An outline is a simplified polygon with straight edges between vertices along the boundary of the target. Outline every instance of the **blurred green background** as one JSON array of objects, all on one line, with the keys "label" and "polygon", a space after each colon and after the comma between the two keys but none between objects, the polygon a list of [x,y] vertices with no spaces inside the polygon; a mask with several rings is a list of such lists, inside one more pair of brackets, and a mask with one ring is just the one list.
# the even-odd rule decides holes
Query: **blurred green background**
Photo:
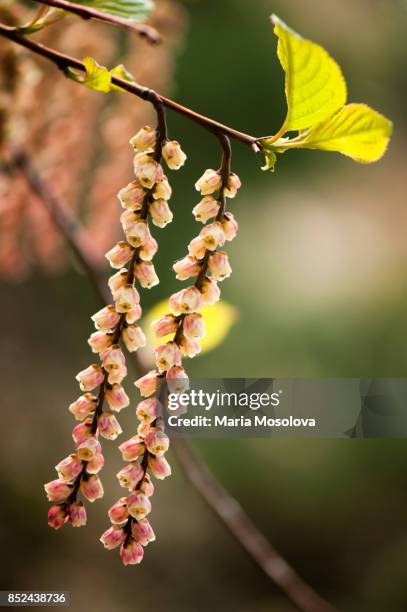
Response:
[{"label": "blurred green background", "polygon": [[[294,150],[279,159],[275,175],[260,172],[262,160],[242,145],[234,144],[233,167],[244,183],[239,195],[230,205],[240,224],[240,233],[229,249],[234,275],[222,285],[224,298],[239,308],[239,318],[223,345],[187,364],[192,377],[402,377],[407,375],[407,308],[406,105],[406,51],[407,3],[403,0],[206,0],[185,1],[190,26],[177,61],[173,96],[184,104],[248,133],[265,136],[278,130],[285,113],[283,76],[275,54],[276,42],[267,16],[273,11],[303,35],[324,45],[342,66],[348,82],[350,101],[366,102],[395,121],[395,135],[384,161],[364,167],[336,154]],[[115,444],[104,444],[107,465],[102,473],[106,496],[89,509],[87,529],[54,532],[46,527],[47,504],[41,484],[54,477],[53,464],[70,452],[72,419],[66,408],[78,392],[73,375],[88,364],[90,355],[85,340],[91,332],[89,317],[99,306],[85,278],[72,268],[53,278],[38,271],[22,284],[1,283],[3,433],[1,448],[1,511],[2,589],[69,589],[73,610],[188,612],[192,611],[289,612],[295,609],[249,560],[188,483],[174,460],[174,476],[156,487],[151,518],[158,540],[147,548],[142,566],[123,569],[115,552],[106,552],[96,540],[107,525],[107,509],[120,493],[114,475],[121,463]],[[407,608],[406,568],[407,564],[407,444],[402,440],[215,440],[194,440],[194,444],[223,484],[228,487],[273,543],[307,580],[344,612],[404,612]],[[170,133],[179,140],[190,157],[184,171],[172,175],[174,223],[161,233],[157,269],[162,283],[142,297],[147,308],[179,288],[170,269],[173,260],[183,255],[197,228],[190,211],[198,200],[193,184],[205,168],[217,166],[219,151],[216,141],[199,127],[170,112]],[[133,408],[120,420],[128,433],[136,428]]]}]

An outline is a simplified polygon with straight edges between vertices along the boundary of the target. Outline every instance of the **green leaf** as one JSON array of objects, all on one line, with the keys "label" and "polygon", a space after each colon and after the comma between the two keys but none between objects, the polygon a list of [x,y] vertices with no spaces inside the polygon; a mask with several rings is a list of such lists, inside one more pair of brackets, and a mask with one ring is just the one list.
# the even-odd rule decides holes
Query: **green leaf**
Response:
[{"label": "green leaf", "polygon": [[104,93],[107,93],[111,91],[123,91],[123,88],[112,83],[112,75],[130,82],[135,81],[132,75],[122,63],[109,71],[106,67],[99,65],[92,57],[87,57],[82,60],[86,70],[86,75],[84,76],[68,68],[66,71],[68,77],[84,85],[90,89]]},{"label": "green leaf", "polygon": [[100,10],[101,11],[112,14],[125,19],[129,19],[138,22],[142,22],[147,19],[154,7],[154,3],[153,0],[75,0],[76,3]]},{"label": "green leaf", "polygon": [[386,151],[393,128],[392,122],[382,115],[365,104],[348,104],[332,117],[320,123],[298,137],[282,145],[282,149],[295,148],[305,148],[339,152],[361,163],[370,163],[379,160]]},{"label": "green leaf", "polygon": [[98,64],[92,57],[87,57],[82,60],[86,70],[86,76],[80,81],[88,88],[99,92],[108,93],[111,89],[111,76],[107,68]]},{"label": "green leaf", "polygon": [[265,157],[265,165],[261,167],[263,171],[269,170],[274,172],[277,161],[277,155],[275,151],[272,146],[268,148],[266,141],[261,142],[262,147],[262,151]]},{"label": "green leaf", "polygon": [[[135,80],[132,74],[127,70],[123,64],[119,64],[111,70],[110,71],[111,76],[115,76],[127,81],[132,82]],[[123,88],[114,84],[115,83],[111,83],[111,90],[116,91],[123,91]]]},{"label": "green leaf", "polygon": [[275,26],[274,31],[278,38],[278,57],[286,75],[285,88],[288,109],[287,114],[283,127],[277,135],[276,139],[286,131],[301,130],[308,128],[330,117],[346,104],[347,94],[347,86],[339,66],[322,47],[301,37],[276,16],[272,15],[271,19]]}]

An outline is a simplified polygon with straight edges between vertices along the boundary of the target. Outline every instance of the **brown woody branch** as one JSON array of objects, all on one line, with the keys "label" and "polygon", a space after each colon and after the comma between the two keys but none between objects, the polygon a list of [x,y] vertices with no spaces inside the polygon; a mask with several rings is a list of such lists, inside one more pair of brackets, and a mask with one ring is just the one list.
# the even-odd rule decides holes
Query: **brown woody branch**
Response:
[{"label": "brown woody branch", "polygon": [[[54,63],[57,67],[65,72],[71,68],[78,70],[82,72],[86,72],[84,64],[78,59],[49,48],[26,37],[20,34],[13,28],[4,24],[0,24],[0,35],[22,46]],[[171,109],[216,134],[222,134],[250,146],[256,152],[260,151],[257,143],[259,139],[239,131],[198,113],[170,99],[158,94],[163,105],[167,108]],[[151,94],[151,90],[133,81],[127,81],[116,76],[112,76],[111,80],[113,84],[142,99],[150,101]]]},{"label": "brown woody branch", "polygon": [[151,44],[157,44],[161,42],[161,37],[157,30],[151,26],[143,24],[139,24],[131,20],[124,19],[114,15],[90,7],[65,0],[35,0],[50,7],[61,9],[77,15],[84,19],[93,19],[109,23],[128,30],[135,33],[144,38]]}]

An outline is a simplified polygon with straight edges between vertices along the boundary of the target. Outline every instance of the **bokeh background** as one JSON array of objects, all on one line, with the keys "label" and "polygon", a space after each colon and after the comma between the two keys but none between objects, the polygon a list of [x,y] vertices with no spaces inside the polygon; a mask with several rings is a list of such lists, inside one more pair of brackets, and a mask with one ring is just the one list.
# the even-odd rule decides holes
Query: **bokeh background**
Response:
[{"label": "bokeh background", "polygon": [[[159,2],[154,22],[167,39],[162,48],[151,48],[104,25],[73,21],[68,30],[59,26],[35,37],[81,57],[89,53],[110,65],[123,60],[140,81],[161,89],[190,107],[254,135],[272,134],[280,127],[285,111],[282,72],[275,55],[276,42],[267,16],[273,11],[304,35],[326,46],[346,73],[350,101],[365,101],[394,120],[395,134],[386,157],[377,165],[361,166],[336,154],[294,150],[280,158],[274,175],[260,172],[261,161],[246,147],[234,144],[234,168],[245,185],[231,207],[240,222],[240,234],[229,250],[234,274],[222,287],[225,299],[237,307],[240,316],[223,345],[188,364],[193,377],[402,377],[407,375],[406,106],[406,51],[407,3],[403,0],[193,0],[178,2]],[[85,340],[91,332],[90,316],[98,307],[97,299],[20,176],[2,180],[0,218],[2,419],[1,453],[1,588],[70,590],[73,610],[185,612],[221,611],[246,612],[290,612],[295,609],[252,564],[185,479],[174,459],[174,476],[157,486],[152,517],[158,541],[147,549],[142,566],[123,569],[115,552],[107,553],[96,540],[107,525],[106,509],[119,494],[114,475],[121,463],[115,444],[105,444],[107,466],[102,473],[106,496],[90,508],[87,529],[53,531],[46,527],[47,504],[41,484],[54,477],[53,465],[70,451],[72,418],[66,408],[78,392],[73,375],[88,364],[90,355]],[[404,612],[407,608],[406,566],[407,562],[407,446],[404,440],[216,439],[192,441],[199,453],[293,566],[343,612]],[[104,97],[66,80],[54,68],[1,42],[2,75],[1,114],[14,141],[24,145],[65,206],[76,209],[90,233],[95,257],[104,266],[101,254],[119,235],[117,191],[132,176],[128,138],[152,116],[143,104],[125,95]],[[218,164],[218,145],[205,131],[170,112],[170,130],[190,155],[185,169],[173,176],[175,222],[161,233],[157,266],[161,284],[142,297],[147,308],[178,288],[170,268],[196,230],[190,208],[198,201],[192,185],[205,168]],[[121,419],[128,432],[136,428],[133,409]]]}]

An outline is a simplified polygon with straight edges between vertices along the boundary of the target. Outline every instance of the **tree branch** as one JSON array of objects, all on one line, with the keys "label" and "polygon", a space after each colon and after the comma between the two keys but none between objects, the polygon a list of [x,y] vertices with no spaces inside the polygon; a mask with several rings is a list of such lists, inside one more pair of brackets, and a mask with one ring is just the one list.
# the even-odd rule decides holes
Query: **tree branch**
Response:
[{"label": "tree branch", "polygon": [[[260,150],[257,144],[258,138],[246,134],[198,113],[166,97],[159,95],[160,100],[165,107],[173,110],[178,113],[199,124],[213,133],[226,135],[249,146],[256,152]],[[75,58],[52,49],[23,36],[15,31],[15,29],[4,24],[0,24],[0,35],[28,49],[34,53],[47,59],[52,62],[60,69],[64,71],[70,68],[85,72],[85,67],[81,61]],[[152,90],[142,86],[133,81],[128,81],[112,75],[112,83],[120,87],[130,93],[144,100],[150,101],[151,92]]]},{"label": "tree branch", "polygon": [[131,20],[124,19],[114,15],[83,5],[78,4],[65,0],[36,0],[36,1],[51,7],[62,9],[71,13],[75,14],[84,19],[94,19],[115,25],[136,33],[147,40],[150,44],[157,44],[161,42],[161,37],[157,30],[151,26],[143,24],[139,24]]},{"label": "tree branch", "polygon": [[203,462],[199,459],[191,446],[184,438],[172,438],[171,445],[187,477],[199,494],[222,522],[236,540],[249,555],[256,564],[281,590],[296,607],[303,612],[336,612],[335,608],[318,594],[305,580],[300,577],[279,552],[275,549],[233,496],[223,487]]},{"label": "tree branch", "polygon": [[[336,612],[334,608],[303,580],[275,548],[270,543],[233,496],[221,485],[184,438],[172,438],[171,446],[186,477],[197,492],[256,564],[281,590],[294,605],[302,612]],[[110,296],[106,294],[105,283],[88,252],[85,240],[78,241],[79,223],[72,224],[72,218],[66,213],[34,167],[27,153],[19,149],[8,166],[8,172],[13,166],[19,169],[34,192],[48,211],[57,228],[62,234],[93,284],[102,303],[110,303]],[[135,368],[139,376],[145,374],[135,353],[130,354]],[[80,235],[85,236],[86,229],[80,229]],[[226,141],[223,146],[228,147]]]}]

